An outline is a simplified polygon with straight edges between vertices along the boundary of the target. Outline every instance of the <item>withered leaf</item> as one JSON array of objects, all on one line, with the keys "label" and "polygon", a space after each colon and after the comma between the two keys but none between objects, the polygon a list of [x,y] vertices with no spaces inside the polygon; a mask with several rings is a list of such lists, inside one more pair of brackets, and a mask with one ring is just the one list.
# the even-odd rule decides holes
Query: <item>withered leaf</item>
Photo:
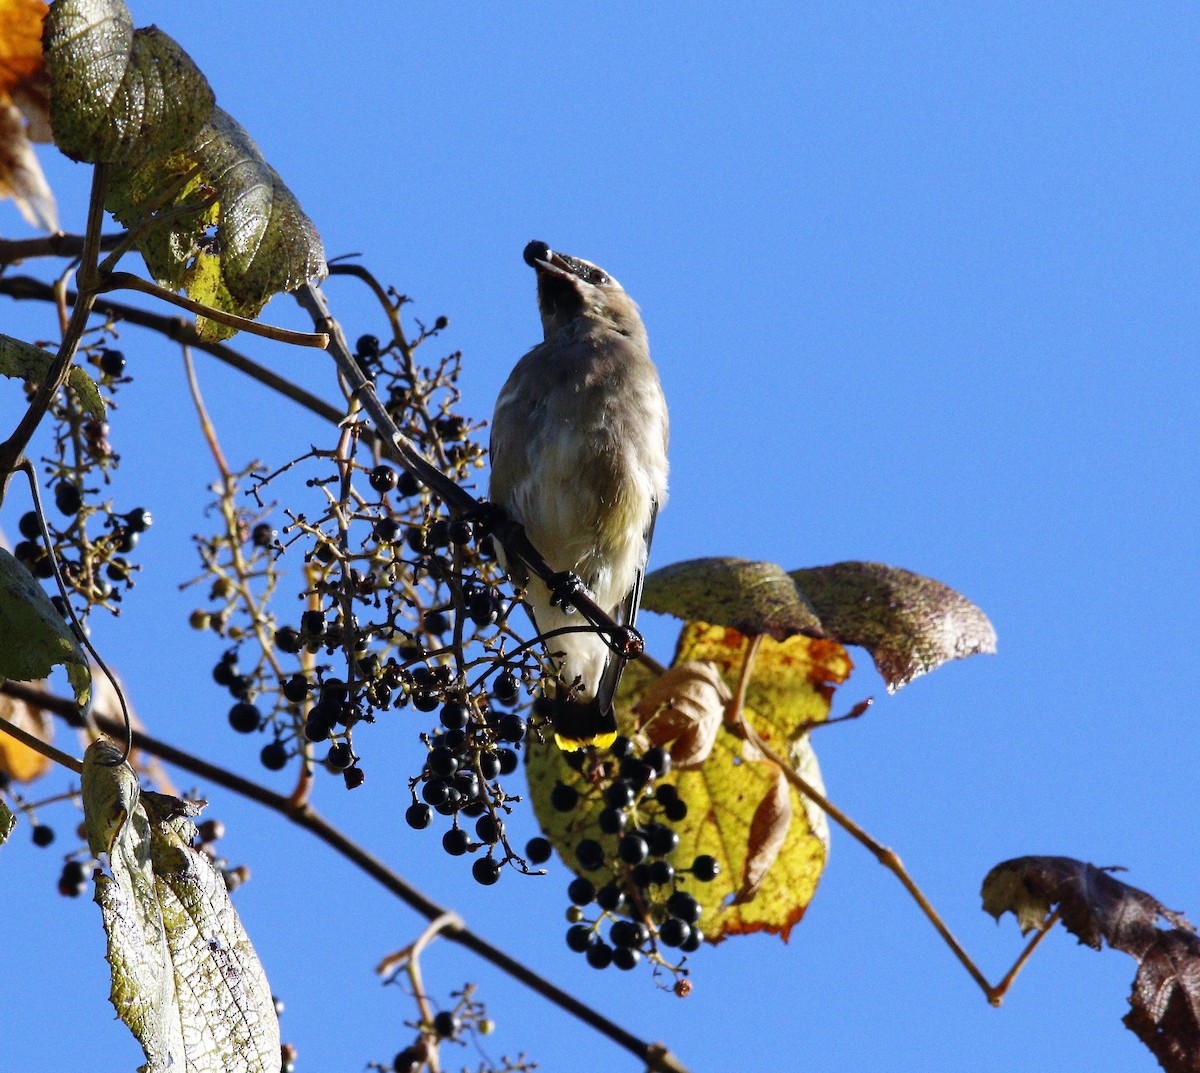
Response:
[{"label": "withered leaf", "polygon": [[715,665],[705,661],[688,661],[673,666],[649,685],[632,709],[640,724],[640,736],[650,746],[669,746],[673,766],[684,771],[702,765],[711,752],[732,694]]},{"label": "withered leaf", "polygon": [[[1103,942],[1134,957],[1139,962],[1124,1023],[1154,1054],[1167,1073],[1196,1073],[1200,1068],[1200,939],[1186,919],[1146,892],[1115,879],[1108,871],[1068,857],[1032,856],[1005,861],[989,871],[982,888],[983,908],[998,919],[1005,912],[1013,911],[1023,931],[1039,926],[1055,906],[1065,927],[1082,942],[1099,950]],[[1160,918],[1172,927],[1158,927]]]},{"label": "withered leaf", "polygon": [[755,898],[771,866],[775,863],[782,848],[792,821],[792,806],[790,786],[782,770],[770,760],[764,760],[768,766],[770,782],[751,820],[741,884],[733,899],[733,904],[745,904]]},{"label": "withered leaf", "polygon": [[996,634],[989,620],[979,608],[944,583],[899,568],[877,563],[851,561],[793,571],[790,576],[815,609],[828,636],[869,650],[889,692],[893,692],[948,660],[996,651]]},{"label": "withered leaf", "polygon": [[40,0],[0,0],[0,197],[11,197],[29,224],[51,232],[58,229],[57,206],[32,146],[32,141],[47,141],[49,132],[48,89],[42,54],[42,24],[47,8]]},{"label": "withered leaf", "polygon": [[[44,774],[51,767],[51,760],[6,734],[0,734],[0,772],[16,782],[30,782]],[[54,736],[54,722],[49,713],[22,700],[5,695],[0,695],[0,716],[46,743],[52,743]]]},{"label": "withered leaf", "polygon": [[111,876],[97,872],[95,898],[102,911],[112,975],[111,1001],[146,1052],[145,1073],[274,1073],[280,1069],[279,1027],[268,981],[228,895],[224,879],[207,856],[193,848],[196,832],[193,819],[203,805],[140,791],[135,774],[113,745],[100,739],[85,752],[82,792],[89,843],[94,853],[107,853]]},{"label": "withered leaf", "polygon": [[688,621],[699,621],[731,627],[746,635],[765,635],[780,641],[792,635],[824,636],[821,623],[806,599],[783,569],[776,564],[729,557],[715,557],[684,561],[655,570],[645,578],[641,605],[648,610],[671,614]]}]

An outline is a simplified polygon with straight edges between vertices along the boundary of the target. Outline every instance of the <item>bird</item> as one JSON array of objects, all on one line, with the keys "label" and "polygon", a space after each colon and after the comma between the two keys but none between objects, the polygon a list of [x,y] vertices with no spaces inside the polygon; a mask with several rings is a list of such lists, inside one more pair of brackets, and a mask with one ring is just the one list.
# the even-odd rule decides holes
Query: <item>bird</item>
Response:
[{"label": "bird", "polygon": [[[622,625],[634,626],[657,515],[667,498],[669,420],[666,403],[638,307],[613,276],[591,262],[550,249],[545,242],[531,241],[522,254],[537,276],[537,300],[545,339],[520,358],[498,396],[491,425],[489,501],[505,510],[556,572],[582,581],[597,603]],[[556,676],[541,692],[554,699],[552,720],[557,744],[565,751],[612,745],[617,733],[613,700],[625,662],[564,598],[563,592],[537,578],[514,577]],[[508,569],[500,546],[500,564]]]}]

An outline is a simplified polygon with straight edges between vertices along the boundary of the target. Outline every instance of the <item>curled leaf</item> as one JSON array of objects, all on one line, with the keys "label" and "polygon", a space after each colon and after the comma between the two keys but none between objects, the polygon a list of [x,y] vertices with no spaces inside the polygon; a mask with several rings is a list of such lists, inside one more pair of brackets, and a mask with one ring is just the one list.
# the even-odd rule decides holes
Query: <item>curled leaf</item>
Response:
[{"label": "curled leaf", "polygon": [[[1150,1049],[1167,1073],[1194,1073],[1200,1066],[1200,939],[1182,915],[1169,909],[1150,894],[1115,879],[1109,871],[1068,857],[1028,856],[1003,862],[990,870],[982,886],[983,908],[997,918],[1011,910],[1024,931],[1039,926],[1055,906],[1065,927],[1082,942],[1099,950],[1103,941],[1139,961],[1124,1023]],[[1172,927],[1158,927],[1160,918]]]},{"label": "curled leaf", "polygon": [[979,608],[944,583],[895,567],[870,562],[846,562],[794,571],[790,575],[814,607],[828,636],[869,650],[891,693],[948,660],[996,651],[996,634],[989,620]]},{"label": "curled leaf", "polygon": [[[320,235],[278,173],[267,162],[247,132],[228,114],[217,108],[189,144],[136,168],[113,176],[107,206],[126,227],[142,223],[145,211],[173,186],[180,187],[167,205],[169,218],[140,230],[137,245],[157,281],[202,303],[249,318],[256,317],[273,294],[289,291],[327,272]],[[197,326],[206,338],[215,339],[234,335],[234,330],[201,318]],[[189,206],[193,211],[180,213],[176,210]]]},{"label": "curled leaf", "polygon": [[1015,914],[1023,932],[1040,925],[1053,906],[1057,906],[1064,926],[1082,942],[1098,950],[1104,940],[1115,948],[1136,955],[1143,946],[1152,941],[1158,917],[1188,931],[1193,930],[1186,920],[1147,893],[1115,879],[1109,871],[1065,856],[1027,856],[1006,861],[994,867],[986,876],[982,888],[983,909],[998,919],[1005,911]]},{"label": "curled leaf", "polygon": [[[53,355],[47,351],[18,339],[0,334],[0,375],[24,379],[29,384],[39,384],[44,380],[53,360]],[[86,414],[97,420],[103,420],[105,416],[105,407],[95,383],[79,365],[73,365],[68,374],[68,383]]]},{"label": "curled leaf", "polygon": [[46,17],[44,34],[46,65],[51,87],[51,120],[56,144],[62,152],[76,160],[129,165],[166,153],[190,141],[213,110],[214,96],[203,74],[183,49],[170,37],[153,26],[135,30],[129,11],[121,0],[57,0]]},{"label": "curled leaf", "polygon": [[674,615],[687,621],[699,621],[731,627],[746,635],[764,635],[780,640],[796,634],[822,636],[822,625],[813,609],[782,568],[772,563],[726,557],[696,559],[669,565],[646,575],[641,603],[645,609]]},{"label": "curled leaf", "polygon": [[745,904],[755,898],[769,870],[776,860],[784,844],[792,819],[791,790],[782,770],[769,761],[763,761],[769,768],[769,784],[751,819],[746,853],[742,871],[742,882],[732,901],[736,905]]},{"label": "curled leaf", "polygon": [[684,770],[695,768],[704,762],[710,754],[732,693],[721,677],[719,669],[710,662],[688,661],[673,666],[648,686],[632,709],[640,723],[640,735],[651,746],[668,746],[674,767]]},{"label": "curled leaf", "polygon": [[669,565],[646,576],[642,605],[649,610],[673,614],[690,622],[702,622],[729,627],[749,636],[760,635],[780,641],[797,634],[867,648],[891,692],[950,659],[995,651],[996,634],[982,611],[944,583],[898,568],[876,563],[845,562],[786,573],[776,564],[731,558],[705,558]]},{"label": "curled leaf", "polygon": [[93,742],[85,751],[81,784],[88,844],[94,856],[111,853],[124,833],[126,845],[130,837],[126,829],[139,804],[140,787],[136,774],[127,763],[120,763],[121,751],[110,740],[101,738]]}]

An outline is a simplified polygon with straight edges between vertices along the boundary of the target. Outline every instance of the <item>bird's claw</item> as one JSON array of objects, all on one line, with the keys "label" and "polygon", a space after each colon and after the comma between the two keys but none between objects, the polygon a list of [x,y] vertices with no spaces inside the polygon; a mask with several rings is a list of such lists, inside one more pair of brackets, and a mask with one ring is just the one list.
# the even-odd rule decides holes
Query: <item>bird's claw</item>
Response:
[{"label": "bird's claw", "polygon": [[564,614],[571,614],[576,610],[571,600],[586,588],[581,578],[572,571],[561,571],[552,575],[548,581],[551,605],[560,607]]}]

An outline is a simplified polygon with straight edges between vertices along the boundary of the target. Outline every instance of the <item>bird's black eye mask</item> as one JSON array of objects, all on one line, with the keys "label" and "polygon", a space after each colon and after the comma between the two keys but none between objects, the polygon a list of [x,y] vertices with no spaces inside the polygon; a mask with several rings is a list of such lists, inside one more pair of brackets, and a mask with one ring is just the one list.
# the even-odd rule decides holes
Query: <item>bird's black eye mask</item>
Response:
[{"label": "bird's black eye mask", "polygon": [[566,263],[570,271],[580,279],[593,286],[606,286],[611,283],[611,279],[603,271],[596,267],[578,260],[568,255],[560,254],[562,261]]}]

